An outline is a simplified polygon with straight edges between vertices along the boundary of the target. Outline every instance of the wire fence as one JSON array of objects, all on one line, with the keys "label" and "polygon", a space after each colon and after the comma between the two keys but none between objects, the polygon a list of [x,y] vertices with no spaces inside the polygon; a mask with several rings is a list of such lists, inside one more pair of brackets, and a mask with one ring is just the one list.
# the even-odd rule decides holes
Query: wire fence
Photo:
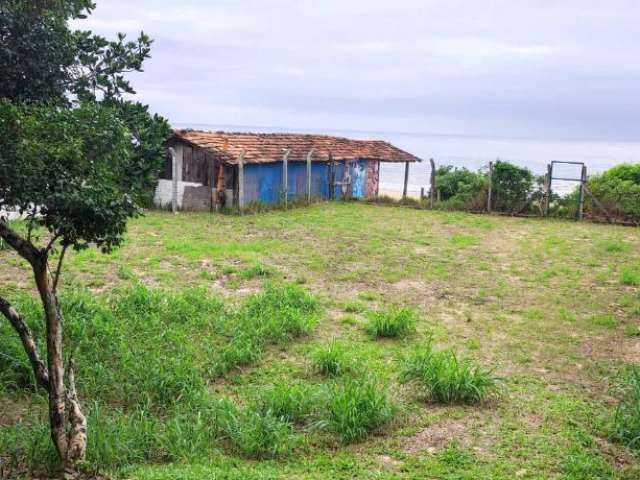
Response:
[{"label": "wire fence", "polygon": [[[586,163],[573,161],[552,161],[545,166],[544,172],[535,173],[527,168],[505,160],[477,162],[477,169],[459,168],[432,159],[417,167],[407,164],[403,170],[389,168],[381,169],[378,201],[391,201],[395,198],[406,204],[435,209],[493,213],[520,216],[539,216],[584,219],[629,225],[640,225],[640,164],[626,166],[637,170],[638,182],[616,183],[614,187],[602,181],[603,175],[589,176]],[[636,196],[638,207],[634,208]]]}]

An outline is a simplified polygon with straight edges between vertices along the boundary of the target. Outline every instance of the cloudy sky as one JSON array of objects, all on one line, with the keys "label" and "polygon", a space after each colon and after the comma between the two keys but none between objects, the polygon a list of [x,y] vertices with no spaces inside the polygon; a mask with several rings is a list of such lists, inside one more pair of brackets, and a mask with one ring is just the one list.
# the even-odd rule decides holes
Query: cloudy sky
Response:
[{"label": "cloudy sky", "polygon": [[156,40],[144,73],[131,77],[142,99],[176,124],[247,125],[305,129],[443,133],[559,139],[605,140],[635,140],[640,138],[640,1],[632,0],[240,0],[97,0],[98,8],[90,18],[74,25],[110,36],[119,31],[134,35],[142,29]]}]

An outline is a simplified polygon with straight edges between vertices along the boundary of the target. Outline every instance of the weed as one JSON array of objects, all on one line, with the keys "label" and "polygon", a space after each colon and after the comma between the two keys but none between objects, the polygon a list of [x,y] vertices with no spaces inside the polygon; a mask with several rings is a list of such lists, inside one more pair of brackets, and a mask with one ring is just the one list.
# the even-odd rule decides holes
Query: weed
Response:
[{"label": "weed", "polygon": [[617,320],[615,316],[608,314],[598,314],[591,317],[591,322],[595,325],[606,328],[615,328],[617,325]]},{"label": "weed", "polygon": [[377,296],[377,294],[373,292],[365,291],[363,291],[358,293],[358,298],[364,301],[372,301],[376,300]]},{"label": "weed", "polygon": [[640,327],[638,324],[634,323],[626,323],[624,327],[624,331],[625,335],[631,337],[635,337],[640,336]]},{"label": "weed", "polygon": [[259,395],[254,400],[257,410],[265,414],[270,413],[291,423],[303,423],[318,410],[320,402],[322,398],[322,392],[316,388],[303,384],[291,384],[280,383],[261,389]]},{"label": "weed", "polygon": [[622,268],[621,275],[621,280],[620,280],[623,285],[634,286],[640,286],[640,267],[634,266],[626,266]]},{"label": "weed", "polygon": [[265,412],[251,407],[241,409],[229,408],[222,423],[223,432],[233,448],[239,453],[250,458],[272,458],[289,452],[293,445],[291,425],[282,418],[270,411]]},{"label": "weed", "polygon": [[401,380],[415,382],[424,392],[429,400],[440,403],[475,403],[483,401],[497,390],[499,380],[490,369],[485,369],[476,365],[468,358],[460,359],[452,349],[438,350],[434,349],[430,341],[424,347],[415,351],[405,358],[401,375]]},{"label": "weed", "polygon": [[343,310],[348,313],[358,313],[363,312],[365,308],[363,304],[361,302],[355,301],[347,301],[349,302],[345,302],[343,306]]},{"label": "weed", "polygon": [[414,310],[407,308],[401,308],[394,307],[383,311],[372,311],[367,315],[369,322],[366,329],[369,334],[374,337],[404,337],[414,332],[417,321],[417,316]]},{"label": "weed", "polygon": [[327,407],[328,411],[327,427],[338,435],[343,443],[350,443],[362,440],[372,431],[379,428],[393,418],[395,412],[395,408],[386,389],[373,380],[348,380],[343,383],[334,385]]},{"label": "weed", "polygon": [[327,376],[339,376],[353,369],[353,361],[346,346],[334,340],[326,345],[320,347],[313,351],[311,357],[312,364],[314,368],[319,374]]},{"label": "weed", "polygon": [[598,243],[599,248],[608,253],[622,253],[626,252],[630,250],[630,246],[627,242],[620,240],[604,240]]},{"label": "weed", "polygon": [[615,440],[625,444],[633,448],[640,449],[640,365],[631,365],[623,370],[619,378],[619,385],[618,385],[620,400],[613,419],[612,431],[612,436]]},{"label": "weed", "polygon": [[240,277],[245,280],[250,280],[254,278],[261,277],[269,277],[274,274],[274,270],[271,268],[259,263],[257,263],[247,268],[240,271]]}]

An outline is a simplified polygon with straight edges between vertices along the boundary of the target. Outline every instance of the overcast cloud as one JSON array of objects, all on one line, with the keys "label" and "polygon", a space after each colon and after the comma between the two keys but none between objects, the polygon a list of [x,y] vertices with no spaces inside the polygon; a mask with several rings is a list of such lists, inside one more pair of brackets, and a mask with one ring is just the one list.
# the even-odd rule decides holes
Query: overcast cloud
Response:
[{"label": "overcast cloud", "polygon": [[640,95],[640,2],[636,0],[537,0],[387,0],[236,0],[232,1],[98,0],[98,10],[88,19],[74,24],[110,36],[119,30],[133,36],[142,29],[156,39],[145,72],[131,78],[143,101],[176,124],[279,126],[302,129],[399,131],[579,139],[635,140],[640,136]]}]

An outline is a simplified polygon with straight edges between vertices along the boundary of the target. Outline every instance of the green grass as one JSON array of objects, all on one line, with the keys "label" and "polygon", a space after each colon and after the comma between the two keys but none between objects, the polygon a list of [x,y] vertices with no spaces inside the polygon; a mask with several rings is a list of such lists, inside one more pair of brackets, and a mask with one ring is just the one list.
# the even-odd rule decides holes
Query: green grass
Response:
[{"label": "green grass", "polygon": [[[78,346],[76,379],[89,426],[88,467],[106,477],[140,479],[389,479],[440,478],[444,479],[585,478],[628,480],[640,478],[640,464],[630,427],[634,425],[632,383],[620,377],[620,389],[610,391],[622,366],[638,359],[637,340],[640,300],[633,278],[638,268],[640,229],[553,220],[495,217],[362,204],[329,202],[302,208],[239,217],[184,212],[178,216],[154,211],[132,221],[123,247],[106,256],[92,249],[68,253],[61,285],[67,353]],[[0,321],[0,468],[40,479],[56,466],[47,425],[46,397],[34,389],[32,374],[19,341],[7,321]],[[28,265],[7,250],[0,251],[0,293],[20,309],[45,352],[41,314]],[[466,355],[472,355],[471,366],[507,380],[475,402],[472,387],[441,389],[469,400],[435,405],[420,377],[432,371],[435,378],[456,378]],[[417,379],[403,380],[406,358],[423,348],[426,333],[441,350],[459,352],[455,362],[443,355],[444,368],[415,361]],[[379,332],[403,331],[395,317],[402,308],[413,312],[402,340],[374,341],[367,328],[379,320]],[[339,363],[342,375],[324,375]],[[316,364],[313,354],[321,349],[325,358]],[[334,342],[344,355],[331,353]]]},{"label": "green grass", "polygon": [[622,268],[621,277],[621,282],[623,285],[634,286],[640,286],[640,267],[634,265],[632,266],[626,266]]},{"label": "green grass", "polygon": [[386,310],[369,312],[367,315],[368,319],[368,323],[366,329],[369,334],[373,337],[393,338],[398,337],[405,337],[414,332],[417,320],[415,311],[408,308],[401,308],[393,307]]},{"label": "green grass", "polygon": [[321,389],[302,383],[293,385],[284,383],[280,383],[272,385],[266,386],[259,391],[255,400],[254,400],[257,410],[265,414],[269,413],[290,423],[303,424],[319,414],[325,392]]},{"label": "green grass", "polygon": [[229,408],[222,422],[222,427],[225,437],[229,442],[234,450],[246,457],[259,459],[276,457],[288,453],[294,444],[290,424],[282,418],[270,411],[263,411],[249,407],[242,409]]},{"label": "green grass", "polygon": [[636,365],[632,365],[623,371],[620,380],[619,390],[620,400],[613,419],[612,436],[614,440],[624,443],[630,447],[640,451],[640,366]]},{"label": "green grass", "polygon": [[430,401],[447,404],[454,403],[476,403],[484,401],[497,393],[500,381],[491,369],[487,369],[477,365],[471,360],[467,358],[461,359],[452,349],[437,350],[433,348],[432,343],[429,342],[409,355],[404,359],[401,375],[402,380],[414,382]]},{"label": "green grass", "polygon": [[337,434],[343,443],[350,443],[362,440],[371,432],[380,428],[392,419],[395,413],[395,407],[386,388],[373,380],[349,380],[335,385],[330,393],[330,399],[328,405],[328,413],[327,426],[329,430]]},{"label": "green grass", "polygon": [[354,369],[354,360],[352,359],[347,346],[343,343],[338,342],[334,340],[329,343],[314,350],[311,355],[311,362],[315,371],[320,374],[326,376],[339,376]]}]

